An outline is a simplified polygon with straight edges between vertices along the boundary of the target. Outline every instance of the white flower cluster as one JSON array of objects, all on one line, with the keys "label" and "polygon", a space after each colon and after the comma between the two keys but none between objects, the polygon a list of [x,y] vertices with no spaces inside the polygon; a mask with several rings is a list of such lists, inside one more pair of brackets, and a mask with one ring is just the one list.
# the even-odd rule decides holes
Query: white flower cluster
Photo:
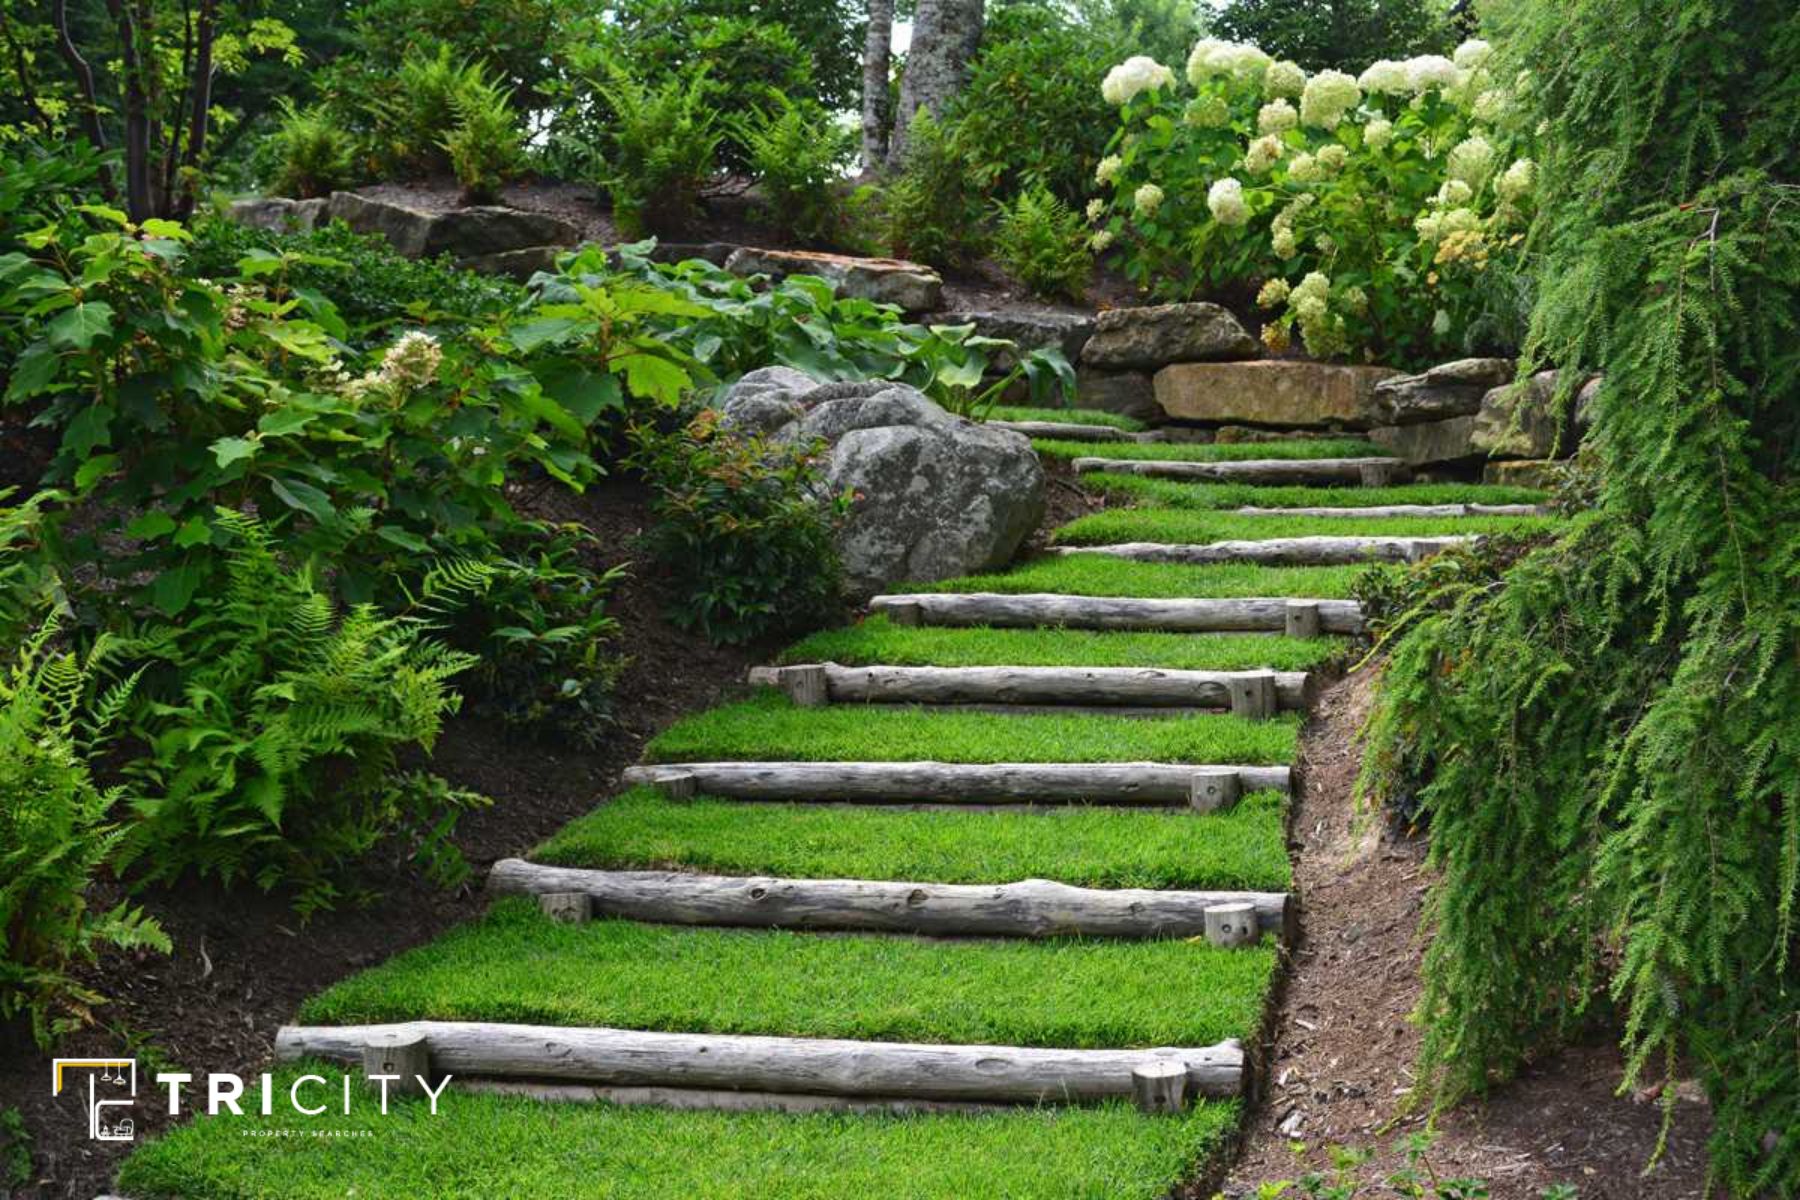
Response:
[{"label": "white flower cluster", "polygon": [[1412,89],[1406,64],[1382,58],[1364,70],[1358,79],[1358,83],[1364,92],[1376,95],[1395,95],[1407,93]]},{"label": "white flower cluster", "polygon": [[1363,131],[1364,146],[1371,151],[1379,151],[1391,142],[1393,134],[1393,127],[1391,122],[1383,118],[1377,118],[1368,122]]},{"label": "white flower cluster", "polygon": [[1489,42],[1479,39],[1470,39],[1459,45],[1453,53],[1453,64],[1464,71],[1474,71],[1486,63],[1492,53],[1492,48]]},{"label": "white flower cluster", "polygon": [[1466,183],[1473,189],[1478,189],[1485,181],[1494,164],[1496,149],[1481,134],[1473,134],[1452,148],[1446,160],[1446,174],[1449,179]]},{"label": "white flower cluster", "polygon": [[1345,116],[1359,105],[1363,96],[1356,80],[1347,74],[1332,69],[1320,72],[1307,81],[1302,94],[1300,109],[1301,120],[1307,125],[1327,130],[1335,129]]},{"label": "white flower cluster", "polygon": [[1163,189],[1153,183],[1145,183],[1138,188],[1134,195],[1134,205],[1138,214],[1145,218],[1152,218],[1166,197]]},{"label": "white flower cluster", "polygon": [[1089,248],[1096,253],[1104,252],[1113,242],[1114,236],[1111,230],[1102,229],[1096,232],[1088,239]]},{"label": "white flower cluster", "polygon": [[344,392],[354,399],[360,399],[377,390],[397,391],[402,393],[429,385],[436,379],[442,362],[442,350],[435,338],[421,331],[408,331],[384,353],[381,367],[344,384]]},{"label": "white flower cluster", "polygon": [[1404,65],[1410,90],[1418,95],[1435,88],[1448,90],[1456,87],[1463,79],[1455,62],[1440,55],[1424,55],[1409,59]]},{"label": "white flower cluster", "polygon": [[1184,109],[1184,122],[1192,126],[1206,128],[1222,128],[1229,125],[1231,117],[1229,107],[1224,98],[1213,94],[1208,94],[1192,100]]},{"label": "white flower cluster", "polygon": [[1213,182],[1209,190],[1207,200],[1208,207],[1213,217],[1223,225],[1232,226],[1241,226],[1247,223],[1249,215],[1248,207],[1244,199],[1241,183],[1236,178],[1226,177]]},{"label": "white flower cluster", "polygon": [[1245,169],[1252,174],[1261,174],[1267,172],[1281,157],[1285,148],[1279,136],[1273,134],[1269,134],[1254,139],[1247,148],[1244,160]]},{"label": "white flower cluster", "polygon": [[1295,127],[1299,120],[1299,114],[1288,100],[1278,98],[1260,108],[1258,115],[1258,132],[1265,135],[1282,133]]},{"label": "white flower cluster", "polygon": [[1086,216],[1090,222],[1097,222],[1106,212],[1106,202],[1102,199],[1097,197],[1090,199],[1086,207]]},{"label": "white flower cluster", "polygon": [[1534,162],[1529,158],[1516,160],[1500,175],[1495,184],[1495,191],[1504,200],[1514,203],[1530,194],[1536,182],[1536,168]]},{"label": "white flower cluster", "polygon": [[1097,165],[1095,176],[1097,182],[1104,185],[1110,183],[1117,175],[1123,164],[1122,159],[1117,155],[1107,155]]},{"label": "white flower cluster", "polygon": [[1214,78],[1225,77],[1241,82],[1260,80],[1272,62],[1271,57],[1255,45],[1207,38],[1196,44],[1187,62],[1186,72],[1189,82],[1197,87]]},{"label": "white flower cluster", "polygon": [[1297,64],[1289,60],[1279,60],[1271,63],[1265,71],[1263,85],[1265,94],[1274,97],[1296,97],[1302,94],[1307,78],[1304,70]]},{"label": "white flower cluster", "polygon": [[1291,289],[1287,281],[1279,277],[1268,279],[1261,287],[1256,298],[1257,305],[1266,308],[1275,308],[1286,302],[1290,295]]},{"label": "white flower cluster", "polygon": [[1106,102],[1120,107],[1142,92],[1174,84],[1174,75],[1171,69],[1158,63],[1148,56],[1133,56],[1109,71],[1102,84],[1102,94]]}]

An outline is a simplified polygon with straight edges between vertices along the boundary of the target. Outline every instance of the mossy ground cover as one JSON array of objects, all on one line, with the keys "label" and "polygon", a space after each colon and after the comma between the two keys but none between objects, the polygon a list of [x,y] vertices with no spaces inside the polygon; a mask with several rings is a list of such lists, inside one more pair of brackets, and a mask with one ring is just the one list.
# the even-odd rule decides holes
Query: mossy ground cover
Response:
[{"label": "mossy ground cover", "polygon": [[906,761],[924,759],[963,763],[1148,761],[1241,764],[1280,764],[1292,760],[1299,727],[1299,717],[1287,713],[1262,721],[1218,713],[1152,718],[1088,714],[965,712],[892,705],[836,705],[810,708],[795,706],[784,694],[765,688],[751,698],[686,718],[653,739],[645,749],[646,761],[662,763],[727,760],[856,761]]},{"label": "mossy ground cover", "polygon": [[327,1025],[431,1019],[910,1042],[1091,1048],[1169,1045],[1201,1046],[1252,1035],[1276,958],[1272,948],[1219,949],[1202,940],[950,939],[657,925],[609,918],[570,926],[545,917],[529,898],[499,901],[487,916],[338,984],[302,1005],[301,1022]]},{"label": "mossy ground cover", "polygon": [[843,665],[936,666],[945,667],[1001,666],[1155,667],[1194,670],[1232,670],[1247,669],[1306,670],[1318,668],[1344,652],[1347,640],[1335,638],[1300,639],[1254,634],[1199,635],[1148,631],[1109,632],[1061,629],[1014,629],[897,626],[879,613],[857,624],[816,633],[791,646],[778,657],[783,664],[833,662]]},{"label": "mossy ground cover", "polygon": [[[367,1137],[250,1137],[255,1129],[300,1123],[247,1117],[200,1118],[139,1150],[124,1166],[119,1188],[139,1200],[344,1200],[478,1200],[582,1197],[586,1200],[666,1200],[670,1198],[836,1200],[849,1196],[905,1197],[909,1200],[1066,1200],[1073,1197],[1162,1197],[1219,1147],[1239,1115],[1235,1103],[1205,1103],[1178,1117],[1145,1117],[1127,1105],[912,1117],[693,1112],[594,1105],[553,1106],[521,1098],[463,1094],[451,1090],[433,1117],[422,1102],[400,1102],[386,1118],[370,1105],[316,1122]],[[279,1090],[310,1069],[331,1076],[338,1068],[311,1063],[277,1072]]]},{"label": "mossy ground cover", "polygon": [[1059,593],[1106,597],[1187,598],[1295,597],[1337,599],[1352,597],[1355,581],[1365,570],[1400,570],[1359,566],[1321,567],[1273,567],[1245,564],[1197,566],[1129,561],[1098,555],[1040,557],[1010,571],[962,577],[958,579],[895,589],[928,592]]},{"label": "mossy ground cover", "polygon": [[1129,432],[1139,432],[1146,428],[1143,422],[1124,415],[1102,410],[998,405],[989,410],[987,419],[1001,421],[1035,421],[1104,426]]},{"label": "mossy ground cover", "polygon": [[1040,455],[1056,458],[1096,457],[1114,459],[1209,462],[1325,458],[1386,457],[1388,453],[1372,443],[1358,439],[1337,438],[1256,443],[1160,443],[1100,442],[1037,438],[1031,442]]},{"label": "mossy ground cover", "polygon": [[1499,485],[1452,483],[1425,483],[1388,487],[1267,486],[1242,483],[1199,483],[1102,471],[1082,477],[1086,486],[1148,506],[1217,510],[1249,506],[1272,508],[1326,507],[1367,507],[1393,505],[1499,504],[1543,504],[1549,495],[1539,490]]},{"label": "mossy ground cover", "polygon": [[1291,880],[1283,834],[1283,798],[1275,792],[1254,793],[1230,810],[1198,817],[1187,811],[1069,806],[975,811],[913,810],[794,803],[741,803],[702,797],[691,802],[669,802],[649,789],[633,789],[571,823],[530,854],[534,861],[566,866],[608,869],[679,869],[731,875],[873,879],[972,884],[1044,878],[1079,886],[1287,891]]},{"label": "mossy ground cover", "polygon": [[1434,537],[1450,535],[1521,534],[1547,530],[1556,519],[1545,516],[1396,517],[1356,518],[1240,514],[1180,508],[1114,507],[1084,516],[1056,530],[1054,541],[1068,545],[1093,545],[1126,542],[1197,543],[1320,536],[1375,536]]}]

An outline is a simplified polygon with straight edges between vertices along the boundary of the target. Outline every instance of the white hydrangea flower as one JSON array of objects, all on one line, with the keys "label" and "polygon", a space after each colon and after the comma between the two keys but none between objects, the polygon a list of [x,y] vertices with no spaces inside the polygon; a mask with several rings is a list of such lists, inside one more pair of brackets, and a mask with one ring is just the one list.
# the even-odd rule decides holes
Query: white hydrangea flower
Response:
[{"label": "white hydrangea flower", "polygon": [[1222,224],[1230,226],[1241,226],[1247,222],[1249,215],[1248,208],[1243,196],[1241,183],[1236,178],[1226,177],[1213,183],[1208,191],[1207,204],[1214,218]]},{"label": "white hydrangea flower", "polygon": [[1240,82],[1245,82],[1262,79],[1271,63],[1271,57],[1254,45],[1206,38],[1196,44],[1187,62],[1186,72],[1189,82],[1197,88],[1213,78],[1227,77]]},{"label": "white hydrangea flower", "polygon": [[1392,139],[1393,129],[1392,123],[1386,119],[1378,118],[1370,121],[1364,129],[1364,144],[1370,151],[1378,151],[1390,143]]},{"label": "white hydrangea flower", "polygon": [[1246,170],[1254,174],[1266,173],[1281,157],[1284,151],[1284,145],[1277,135],[1270,134],[1254,139],[1250,144],[1245,154],[1244,163]]},{"label": "white hydrangea flower", "polygon": [[1088,240],[1088,245],[1093,252],[1098,253],[1105,251],[1112,243],[1114,239],[1112,231],[1103,229],[1095,232]]},{"label": "white hydrangea flower", "polygon": [[1494,163],[1496,149],[1480,134],[1474,134],[1460,142],[1450,150],[1446,163],[1446,174],[1448,178],[1466,182],[1473,188],[1478,188],[1485,180]]},{"label": "white hydrangea flower", "polygon": [[1447,335],[1452,327],[1452,321],[1447,311],[1439,308],[1434,315],[1432,326],[1433,333],[1440,337]]},{"label": "white hydrangea flower", "polygon": [[1511,201],[1516,201],[1531,193],[1536,181],[1536,167],[1532,159],[1526,158],[1514,161],[1496,181],[1495,190],[1502,198]]},{"label": "white hydrangea flower", "polygon": [[1444,214],[1439,228],[1442,234],[1473,231],[1480,228],[1480,217],[1471,209],[1465,207],[1454,209]]},{"label": "white hydrangea flower", "polygon": [[1450,89],[1456,86],[1460,78],[1456,64],[1452,60],[1439,55],[1424,55],[1409,59],[1404,65],[1410,90],[1421,94],[1433,88]]},{"label": "white hydrangea flower", "polygon": [[1102,218],[1106,210],[1106,202],[1102,199],[1097,197],[1090,200],[1086,207],[1086,216],[1090,222],[1097,221]]},{"label": "white hydrangea flower", "polygon": [[1367,293],[1361,288],[1354,285],[1345,289],[1340,296],[1340,301],[1348,312],[1359,317],[1366,315],[1369,304]]},{"label": "white hydrangea flower", "polygon": [[1503,118],[1509,106],[1508,96],[1502,89],[1490,88],[1482,91],[1475,99],[1471,108],[1472,115],[1478,120],[1493,124]]},{"label": "white hydrangea flower", "polygon": [[1300,112],[1302,121],[1309,126],[1330,130],[1335,129],[1343,117],[1361,102],[1362,93],[1355,79],[1344,73],[1333,70],[1320,71],[1306,82],[1301,99]]},{"label": "white hydrangea flower", "polygon": [[1315,158],[1322,168],[1328,172],[1335,173],[1342,170],[1348,163],[1348,149],[1339,143],[1330,143],[1321,147],[1316,153]]},{"label": "white hydrangea flower", "polygon": [[1364,70],[1358,79],[1359,86],[1367,93],[1381,95],[1402,94],[1412,90],[1407,65],[1393,60],[1381,59]]},{"label": "white hydrangea flower", "polygon": [[1212,65],[1212,57],[1215,51],[1230,44],[1220,39],[1202,38],[1194,46],[1187,61],[1185,73],[1190,84],[1198,88],[1217,73]]},{"label": "white hydrangea flower", "polygon": [[1108,155],[1101,160],[1097,166],[1095,176],[1097,182],[1101,184],[1108,184],[1115,178],[1122,167],[1122,159],[1116,155]]},{"label": "white hydrangea flower", "polygon": [[1258,132],[1265,135],[1282,133],[1297,126],[1299,118],[1298,112],[1288,100],[1279,98],[1262,106],[1258,113]]},{"label": "white hydrangea flower", "polygon": [[1230,124],[1230,110],[1225,100],[1220,96],[1210,94],[1191,100],[1184,110],[1184,122],[1192,126],[1206,128],[1222,128]]},{"label": "white hydrangea flower", "polygon": [[1325,177],[1314,154],[1304,152],[1297,155],[1291,160],[1288,170],[1288,178],[1291,182],[1302,184],[1318,182]]},{"label": "white hydrangea flower", "polygon": [[1492,48],[1489,42],[1479,39],[1470,39],[1460,44],[1453,53],[1453,61],[1456,66],[1471,72],[1483,65],[1491,55]]},{"label": "white hydrangea flower", "polygon": [[1288,59],[1270,63],[1264,75],[1264,93],[1273,97],[1294,97],[1302,94],[1307,78],[1305,71],[1297,64]]},{"label": "white hydrangea flower", "polygon": [[1441,186],[1435,200],[1440,206],[1453,207],[1464,205],[1472,198],[1473,190],[1467,182],[1461,179],[1451,178]]},{"label": "white hydrangea flower", "polygon": [[1329,296],[1330,278],[1320,271],[1313,271],[1306,274],[1301,283],[1293,288],[1293,294],[1296,299],[1311,297],[1323,300]]},{"label": "white hydrangea flower", "polygon": [[1436,212],[1427,212],[1419,215],[1415,220],[1414,225],[1415,231],[1421,240],[1428,243],[1434,243],[1440,238],[1442,218]]},{"label": "white hydrangea flower", "polygon": [[436,339],[427,333],[415,330],[407,332],[385,352],[380,372],[383,381],[409,388],[423,387],[436,379],[443,353]]},{"label": "white hydrangea flower", "polygon": [[1153,183],[1145,183],[1138,188],[1134,194],[1134,205],[1137,212],[1145,218],[1153,217],[1165,198],[1163,189]]},{"label": "white hydrangea flower", "polygon": [[1329,255],[1336,249],[1335,239],[1327,232],[1321,231],[1315,235],[1313,240],[1316,249],[1322,254]]},{"label": "white hydrangea flower", "polygon": [[1116,106],[1123,105],[1142,92],[1174,84],[1174,75],[1171,69],[1158,63],[1148,56],[1133,56],[1110,70],[1102,84],[1102,95],[1107,102]]},{"label": "white hydrangea flower", "polygon": [[1298,295],[1293,296],[1292,305],[1297,316],[1304,322],[1321,321],[1328,313],[1326,299],[1313,295]]},{"label": "white hydrangea flower", "polygon": [[1291,289],[1287,281],[1279,277],[1268,279],[1261,287],[1256,298],[1257,305],[1266,308],[1275,308],[1286,302],[1290,295]]},{"label": "white hydrangea flower", "polygon": [[1297,242],[1291,227],[1283,225],[1273,229],[1271,237],[1271,244],[1273,252],[1284,261],[1293,258],[1298,252]]}]

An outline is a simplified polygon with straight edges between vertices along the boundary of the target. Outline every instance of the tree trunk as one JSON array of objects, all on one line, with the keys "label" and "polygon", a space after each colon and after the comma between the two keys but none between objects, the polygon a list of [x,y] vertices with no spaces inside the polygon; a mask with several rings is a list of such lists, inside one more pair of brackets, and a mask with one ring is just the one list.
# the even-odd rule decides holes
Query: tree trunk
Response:
[{"label": "tree trunk", "polygon": [[[67,15],[67,0],[55,0],[52,9],[52,20],[58,36],[58,48],[80,92],[83,129],[91,145],[98,151],[106,151],[107,143],[100,117],[100,109],[93,70],[73,40]],[[98,177],[103,193],[110,198],[115,194],[110,170],[102,165]]]},{"label": "tree trunk", "polygon": [[868,18],[863,61],[862,124],[862,158],[865,172],[879,171],[887,161],[890,120],[890,100],[891,48],[894,11],[894,0],[868,0]]},{"label": "tree trunk", "polygon": [[984,0],[918,0],[910,46],[903,75],[899,104],[889,150],[889,165],[898,165],[904,156],[907,128],[921,107],[937,117],[965,83],[970,62],[980,43],[984,17]]},{"label": "tree trunk", "polygon": [[[182,161],[184,167],[191,171],[198,169],[205,149],[210,127],[209,123],[217,25],[217,0],[202,0],[192,84],[193,101],[187,145]],[[193,179],[175,179],[176,213],[183,221],[192,216],[197,190]]]}]

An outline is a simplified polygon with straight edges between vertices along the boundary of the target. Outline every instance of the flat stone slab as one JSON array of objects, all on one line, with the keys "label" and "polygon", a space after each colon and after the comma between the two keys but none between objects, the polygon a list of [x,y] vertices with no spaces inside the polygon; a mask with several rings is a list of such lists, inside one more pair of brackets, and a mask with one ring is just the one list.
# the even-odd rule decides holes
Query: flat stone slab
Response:
[{"label": "flat stone slab", "polygon": [[1214,423],[1296,427],[1366,429],[1381,423],[1375,399],[1375,385],[1399,373],[1388,367],[1328,364],[1294,360],[1264,360],[1240,362],[1184,363],[1168,366],[1157,372],[1154,380],[1156,401],[1171,418]]},{"label": "flat stone slab", "polygon": [[1097,316],[1094,332],[1082,350],[1081,360],[1084,366],[1114,370],[1154,370],[1175,363],[1255,359],[1262,347],[1229,311],[1215,304],[1199,302],[1107,310]]},{"label": "flat stone slab", "polygon": [[1079,408],[1112,412],[1154,424],[1166,420],[1166,415],[1156,401],[1154,386],[1150,374],[1140,371],[1108,371],[1084,365],[1078,367],[1074,404]]},{"label": "flat stone slab", "polygon": [[909,313],[928,312],[941,307],[942,279],[930,266],[896,259],[860,257],[820,252],[739,247],[726,260],[725,269],[740,276],[763,275],[779,278],[797,274],[813,275],[826,280],[839,296],[892,304]]},{"label": "flat stone slab", "polygon": [[311,231],[324,221],[328,203],[324,198],[304,200],[275,197],[254,197],[231,202],[225,211],[229,220],[248,227],[278,233],[291,233]]},{"label": "flat stone slab", "polygon": [[462,261],[522,250],[574,245],[581,239],[577,227],[551,215],[499,206],[474,206],[434,213],[343,191],[333,193],[326,210],[327,219],[343,221],[355,231],[383,236],[396,252],[408,257],[428,257],[446,253]]},{"label": "flat stone slab", "polygon": [[1413,466],[1454,462],[1480,454],[1473,442],[1478,417],[1471,414],[1404,425],[1379,427],[1369,431],[1368,439]]}]

